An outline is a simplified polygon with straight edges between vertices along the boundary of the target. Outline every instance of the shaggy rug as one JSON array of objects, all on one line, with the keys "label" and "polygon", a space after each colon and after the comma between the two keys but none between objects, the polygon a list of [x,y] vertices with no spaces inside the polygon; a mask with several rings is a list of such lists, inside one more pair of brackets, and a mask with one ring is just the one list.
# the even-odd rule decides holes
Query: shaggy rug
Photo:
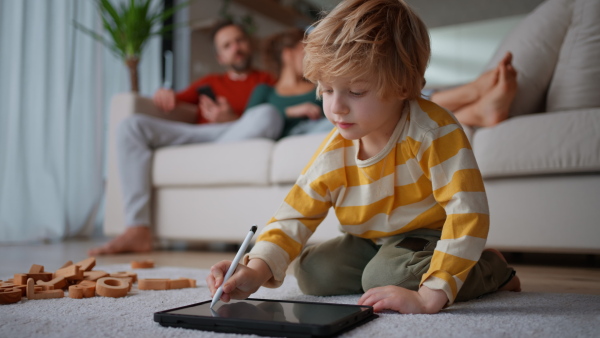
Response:
[{"label": "shaggy rug", "polygon": [[[600,337],[600,296],[575,294],[531,293],[498,292],[472,301],[456,304],[435,315],[404,315],[393,312],[379,313],[380,317],[342,335],[342,337],[483,337]],[[0,337],[42,337],[46,338],[61,337],[223,337],[232,335],[185,329],[163,327],[153,321],[153,313],[211,299],[205,281],[208,270],[168,267],[160,267],[153,269],[135,270],[139,278],[175,278],[184,277],[197,279],[198,288],[177,290],[155,291],[138,290],[136,284],[125,298],[112,298],[96,297],[84,299],[73,299],[69,298],[42,300],[23,300],[16,304],[0,305]],[[302,295],[293,277],[289,276],[281,288],[275,289],[262,288],[252,297],[263,298],[353,304],[358,301],[359,295],[320,297]],[[113,272],[130,270],[129,265],[98,266],[94,270]]]}]

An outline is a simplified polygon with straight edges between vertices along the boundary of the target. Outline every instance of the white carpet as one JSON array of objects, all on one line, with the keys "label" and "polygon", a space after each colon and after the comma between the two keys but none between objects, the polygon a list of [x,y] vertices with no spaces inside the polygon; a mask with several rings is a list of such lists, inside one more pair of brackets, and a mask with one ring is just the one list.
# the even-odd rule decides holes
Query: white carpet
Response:
[{"label": "white carpet", "polygon": [[[341,336],[343,337],[517,337],[600,337],[600,296],[592,295],[540,293],[516,293],[502,292],[464,303],[458,303],[436,315],[403,315],[391,312],[381,314],[378,318]],[[153,313],[210,299],[205,280],[208,270],[182,268],[161,267],[147,270],[136,270],[139,278],[175,278],[182,277],[195,278],[198,283],[198,288],[163,291],[139,291],[135,285],[127,297],[117,299],[100,297],[77,299],[24,300],[14,305],[0,305],[0,337],[87,337],[216,337],[235,336],[210,332],[162,327],[153,321]],[[360,296],[315,297],[302,295],[293,277],[288,277],[282,287],[277,289],[262,289],[252,297],[265,298],[355,304]],[[96,266],[95,270],[112,272],[130,270],[129,265]]]}]

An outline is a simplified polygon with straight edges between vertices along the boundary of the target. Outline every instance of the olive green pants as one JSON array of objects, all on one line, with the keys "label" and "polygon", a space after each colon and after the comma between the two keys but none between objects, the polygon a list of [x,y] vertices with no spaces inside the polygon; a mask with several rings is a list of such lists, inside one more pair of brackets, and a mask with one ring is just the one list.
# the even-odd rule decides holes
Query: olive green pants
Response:
[{"label": "olive green pants", "polygon": [[[437,242],[440,238],[441,231],[424,229],[420,229],[387,238],[381,246],[377,245],[370,240],[346,234],[337,238],[306,248],[295,263],[294,270],[300,289],[306,294],[324,296],[329,295],[358,294],[375,287],[394,285],[417,291],[423,275],[427,272]],[[480,259],[472,269],[457,296],[456,301],[465,301],[497,290],[513,277],[513,269],[508,267],[505,261],[494,253],[484,251]]]}]

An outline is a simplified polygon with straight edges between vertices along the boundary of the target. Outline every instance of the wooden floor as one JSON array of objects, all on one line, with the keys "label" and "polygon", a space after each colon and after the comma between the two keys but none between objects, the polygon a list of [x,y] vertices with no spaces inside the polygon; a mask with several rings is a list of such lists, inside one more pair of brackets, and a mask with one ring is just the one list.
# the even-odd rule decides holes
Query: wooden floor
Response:
[{"label": "wooden floor", "polygon": [[[519,254],[513,253],[504,253],[508,260],[517,271],[524,292],[538,292],[600,294],[600,257],[588,255]],[[89,248],[102,244],[105,240],[101,239],[94,240],[71,240],[63,242],[40,244],[8,245],[0,245],[0,280],[7,279],[18,273],[27,273],[32,264],[44,265],[47,271],[54,271],[69,260],[76,262],[86,258],[86,253]],[[141,259],[153,259],[157,266],[175,266],[208,269],[213,264],[224,259],[232,259],[235,255],[235,247],[222,245],[188,247],[180,245],[146,254],[126,254],[107,256],[101,256],[97,258],[97,265],[121,264]]]}]

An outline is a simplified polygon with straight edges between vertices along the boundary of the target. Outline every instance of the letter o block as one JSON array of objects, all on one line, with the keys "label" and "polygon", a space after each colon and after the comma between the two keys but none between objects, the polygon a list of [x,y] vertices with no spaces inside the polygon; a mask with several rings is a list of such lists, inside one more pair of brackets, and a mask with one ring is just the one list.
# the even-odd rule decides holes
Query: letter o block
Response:
[{"label": "letter o block", "polygon": [[129,288],[129,283],[122,279],[109,277],[105,277],[99,279],[96,284],[96,293],[100,296],[116,298],[124,297],[127,295]]},{"label": "letter o block", "polygon": [[21,289],[17,288],[7,289],[9,288],[0,290],[0,304],[11,304],[19,302],[22,298],[22,294]]}]

